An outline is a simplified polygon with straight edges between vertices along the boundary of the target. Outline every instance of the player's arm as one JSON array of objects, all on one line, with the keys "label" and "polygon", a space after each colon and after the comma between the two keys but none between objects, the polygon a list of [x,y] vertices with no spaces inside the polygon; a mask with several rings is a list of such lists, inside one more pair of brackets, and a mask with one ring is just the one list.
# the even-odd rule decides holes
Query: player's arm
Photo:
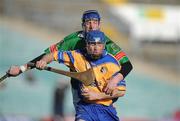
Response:
[{"label": "player's arm", "polygon": [[103,90],[106,94],[112,94],[114,89],[116,88],[118,83],[125,78],[123,76],[122,74],[118,72],[119,73],[115,73],[117,74],[115,75],[110,79],[106,81],[108,82],[106,86]]},{"label": "player's arm", "polygon": [[86,88],[86,90],[85,88],[82,92],[82,96],[83,94],[84,99],[89,101],[96,100],[111,99],[113,99],[124,96],[125,94],[125,90],[119,90],[118,88],[114,89],[112,95],[109,95],[103,92],[96,92],[92,90]]},{"label": "player's arm", "polygon": [[[11,66],[7,73],[11,76],[17,76],[22,73],[30,69],[35,68],[33,67],[28,67],[28,64],[23,64],[25,65],[17,66],[18,65]],[[41,59],[45,54],[44,52],[43,54],[42,54],[34,59],[28,62],[29,64],[29,62],[34,63],[35,63]]]},{"label": "player's arm", "polygon": [[114,89],[112,95],[108,95],[104,93],[100,93],[99,96],[98,98],[97,96],[98,100],[108,99],[112,99],[121,97],[125,95],[125,90],[122,90]]},{"label": "player's arm", "polygon": [[119,81],[123,80],[130,72],[132,69],[133,68],[131,63],[129,59],[126,54],[122,51],[122,49],[118,46],[111,40],[106,36],[107,41],[106,44],[106,49],[109,53],[113,55],[119,63],[120,66],[121,64],[121,70],[118,72],[120,73],[118,73],[109,80],[108,81],[107,85],[104,89],[104,92],[107,94],[112,94],[113,91],[116,87]]},{"label": "player's arm", "polygon": [[[46,53],[44,53],[38,57],[30,61],[32,63],[37,63],[37,61],[43,60],[42,61],[47,59],[47,63],[48,63],[54,60],[54,54],[59,52],[57,51],[60,50],[68,50],[70,47],[68,45],[70,39],[65,40],[67,41],[61,40],[61,41],[57,43],[52,45],[43,51]],[[28,70],[27,64],[24,65],[27,67]],[[32,66],[31,69],[33,68]]]},{"label": "player's arm", "polygon": [[53,57],[54,53],[50,53],[50,54],[45,55],[41,58],[43,59],[40,59],[40,60],[36,62],[36,68],[40,69],[44,69],[47,64],[52,62],[54,59],[54,55]]},{"label": "player's arm", "polygon": [[37,57],[25,64],[20,66],[15,65],[10,67],[10,68],[7,73],[11,76],[17,76],[23,72],[24,72],[30,69],[35,68],[33,67],[28,67],[28,63],[31,62],[31,63],[35,63],[41,59],[42,59],[43,56],[50,53],[54,52],[58,50],[62,50],[65,51],[69,50],[73,50],[73,46],[77,44],[77,41],[75,40],[80,40],[79,36],[78,38],[79,33],[81,33],[81,31],[77,32],[75,32],[67,36],[62,40],[57,43],[52,45],[46,49],[45,48],[44,53]]},{"label": "player's arm", "polygon": [[11,76],[17,76],[22,73],[26,71],[35,68],[33,67],[29,67],[28,64],[29,62],[34,63],[35,63],[40,60],[47,54],[54,52],[58,50],[67,50],[69,48],[68,44],[67,44],[69,40],[68,39],[65,41],[63,40],[57,43],[52,45],[46,49],[45,49],[43,54],[40,55],[27,63],[23,65],[19,66],[15,65],[11,66],[7,73]]},{"label": "player's arm", "polygon": [[36,62],[36,68],[43,69],[45,68],[45,66],[53,61],[58,61],[56,62],[62,63],[70,67],[72,67],[72,61],[70,60],[74,60],[73,56],[69,56],[69,54],[72,55],[72,52],[70,51],[56,51],[51,53],[50,53],[44,56],[43,57],[41,60]]},{"label": "player's arm", "polygon": [[124,51],[116,44],[110,39],[106,36],[107,41],[106,44],[106,50],[111,54],[114,56],[121,66],[121,69],[119,73],[122,74],[123,78],[124,78],[130,73],[133,68],[133,67],[129,59]]}]

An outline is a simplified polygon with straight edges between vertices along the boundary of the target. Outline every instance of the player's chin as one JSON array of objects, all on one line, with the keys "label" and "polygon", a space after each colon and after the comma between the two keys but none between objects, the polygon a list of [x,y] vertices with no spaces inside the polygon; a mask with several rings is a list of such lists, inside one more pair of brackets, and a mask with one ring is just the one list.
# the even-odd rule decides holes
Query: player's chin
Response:
[{"label": "player's chin", "polygon": [[100,54],[94,54],[93,53],[92,58],[96,60],[100,58],[101,58],[102,55]]}]

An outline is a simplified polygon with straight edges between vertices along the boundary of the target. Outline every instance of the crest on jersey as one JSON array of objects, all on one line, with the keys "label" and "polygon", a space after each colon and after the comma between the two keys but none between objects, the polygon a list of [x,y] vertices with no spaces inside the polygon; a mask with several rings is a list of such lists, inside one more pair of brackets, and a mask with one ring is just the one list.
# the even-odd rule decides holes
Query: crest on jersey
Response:
[{"label": "crest on jersey", "polygon": [[120,50],[119,46],[113,43],[111,46],[112,50],[116,52]]},{"label": "crest on jersey", "polygon": [[107,67],[102,67],[100,71],[101,71],[101,73],[105,74],[107,71],[108,70]]}]

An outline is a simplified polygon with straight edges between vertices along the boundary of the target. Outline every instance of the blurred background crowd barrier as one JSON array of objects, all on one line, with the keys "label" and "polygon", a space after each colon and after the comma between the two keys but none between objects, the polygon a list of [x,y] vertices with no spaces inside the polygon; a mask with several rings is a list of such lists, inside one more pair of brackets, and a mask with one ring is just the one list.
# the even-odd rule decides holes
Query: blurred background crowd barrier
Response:
[{"label": "blurred background crowd barrier", "polygon": [[[102,30],[125,51],[133,65],[134,69],[126,78],[127,86],[127,92],[125,96],[119,99],[116,103],[118,114],[122,121],[180,121],[180,0],[0,0],[0,77],[4,74],[11,65],[21,65],[38,56],[43,53],[44,49],[57,42],[67,35],[75,31],[81,30],[81,16],[84,10],[94,9],[98,10],[102,18]],[[0,121],[50,121],[54,120],[61,121],[74,121],[74,110],[72,102],[71,88],[68,77],[43,71],[39,71],[34,69],[17,77],[7,79],[4,83],[0,85]],[[56,66],[61,69],[68,70],[68,68],[60,64],[53,63],[51,66]]]}]

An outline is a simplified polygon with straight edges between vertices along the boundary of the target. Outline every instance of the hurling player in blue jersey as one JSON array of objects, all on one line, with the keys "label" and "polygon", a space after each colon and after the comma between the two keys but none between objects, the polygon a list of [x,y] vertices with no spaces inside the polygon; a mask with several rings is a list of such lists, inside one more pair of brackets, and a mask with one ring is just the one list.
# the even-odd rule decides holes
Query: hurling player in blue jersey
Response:
[{"label": "hurling player in blue jersey", "polygon": [[44,56],[41,60],[36,62],[36,67],[42,69],[49,63],[53,61],[57,61],[61,63],[63,63],[69,67],[70,69],[75,70],[78,72],[82,72],[87,70],[92,67],[95,75],[96,81],[88,86],[79,81],[75,82],[77,83],[78,97],[77,99],[78,103],[75,108],[76,112],[75,121],[119,121],[115,107],[113,107],[113,103],[118,99],[118,97],[124,96],[126,88],[125,81],[123,80],[119,82],[117,86],[113,91],[114,92],[110,95],[106,94],[103,90],[106,86],[107,85],[107,81],[114,76],[120,71],[121,67],[116,59],[111,55],[107,53],[105,49],[105,45],[106,41],[104,33],[98,30],[92,30],[94,31],[87,32],[85,36],[85,40],[86,44],[85,48],[72,51],[56,51],[50,54]]}]

